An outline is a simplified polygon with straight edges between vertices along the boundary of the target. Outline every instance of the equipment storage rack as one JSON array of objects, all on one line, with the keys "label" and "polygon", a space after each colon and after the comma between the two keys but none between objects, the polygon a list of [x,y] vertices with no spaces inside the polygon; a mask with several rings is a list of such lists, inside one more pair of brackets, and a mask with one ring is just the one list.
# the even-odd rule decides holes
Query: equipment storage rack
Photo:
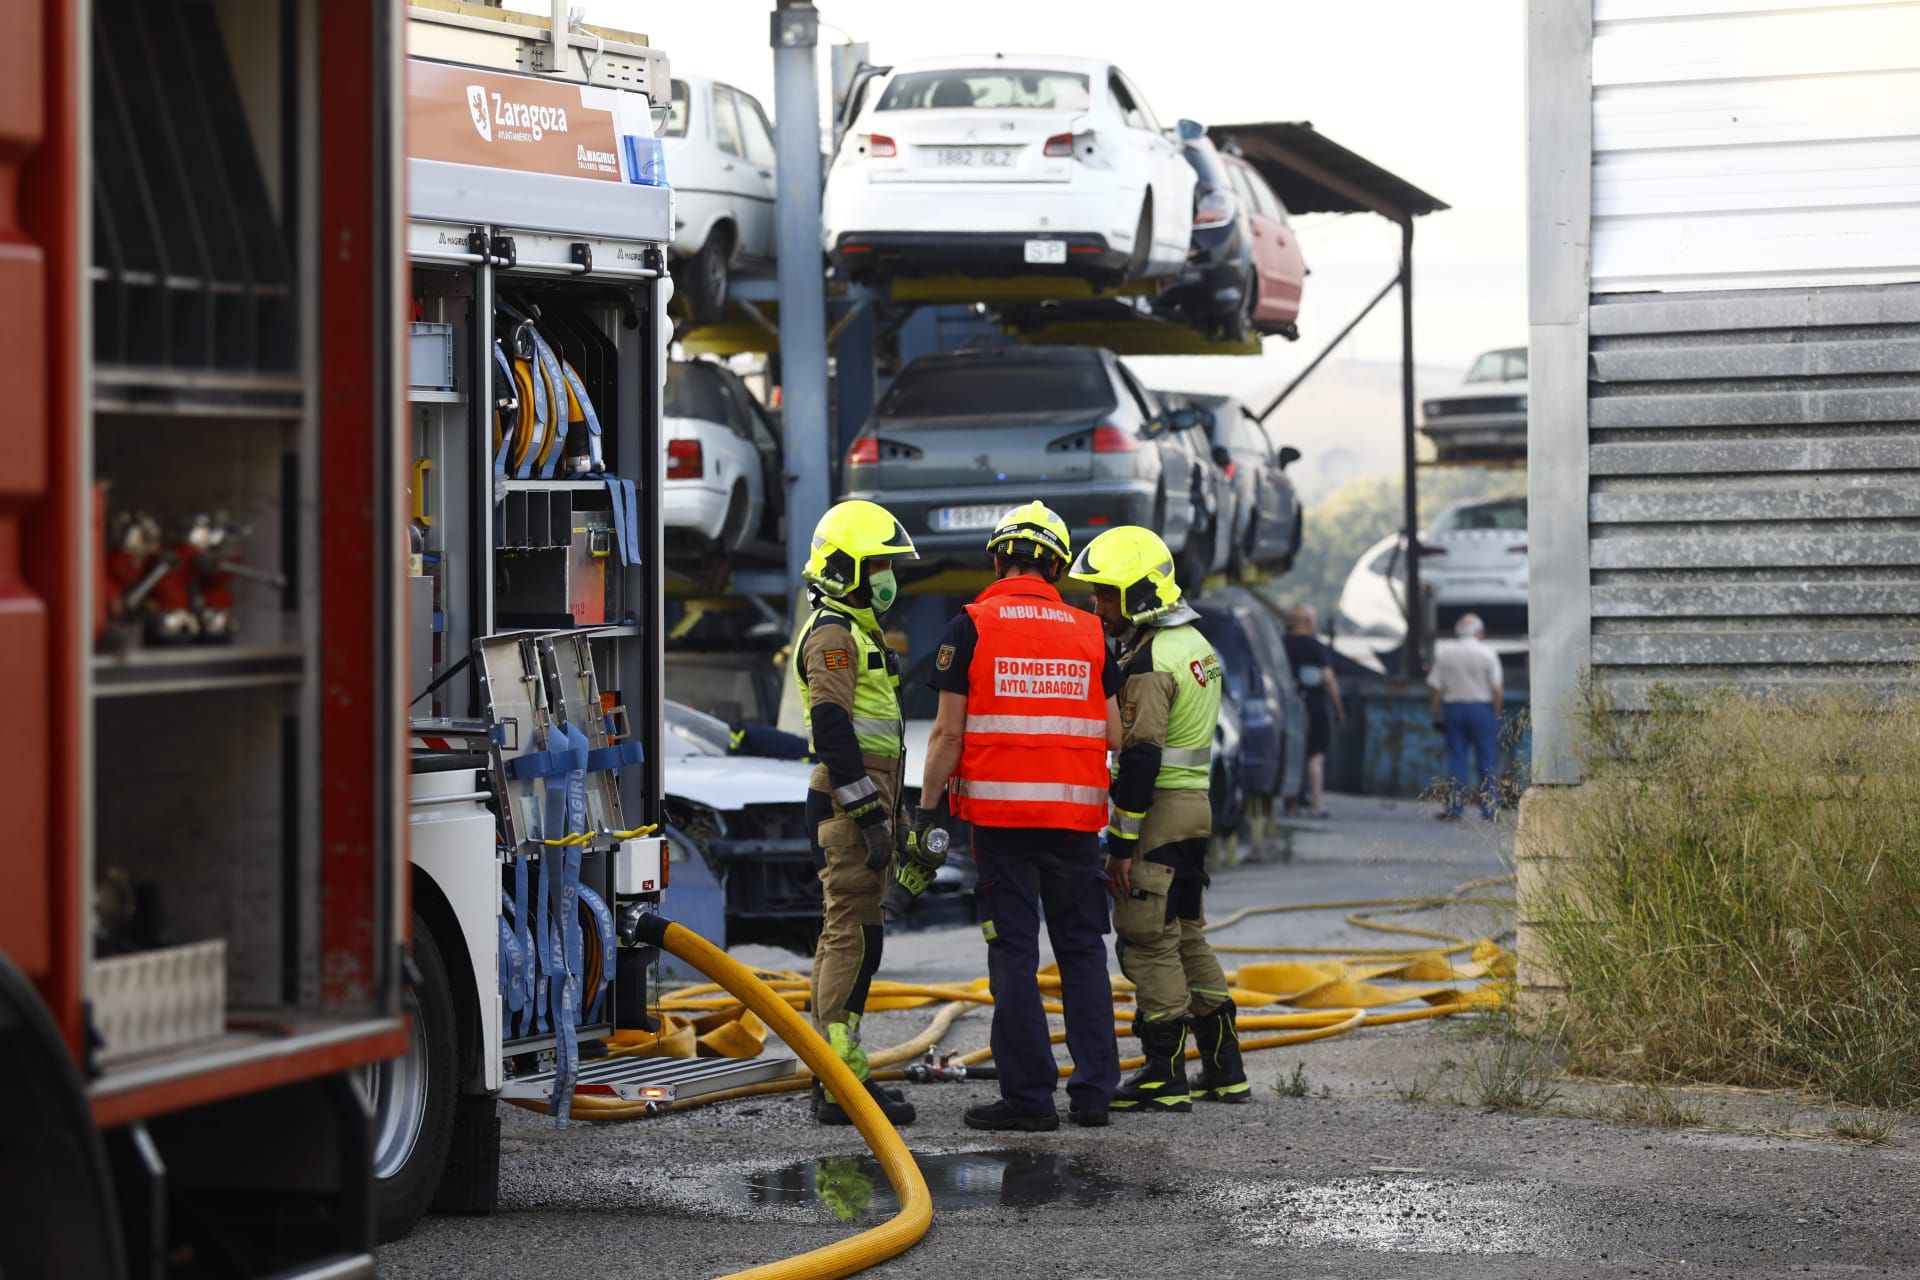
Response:
[{"label": "equipment storage rack", "polygon": [[68,1116],[59,1132],[94,1160],[43,1163],[20,1188],[0,1174],[9,1224],[36,1222],[66,1250],[43,1274],[372,1274],[365,1068],[402,1050],[403,730],[402,296],[395,268],[400,214],[398,7],[383,0],[8,0],[9,30],[29,43],[2,94],[35,99],[9,119],[45,121],[18,182],[45,275],[7,287],[47,364],[10,384],[45,409],[13,424],[44,463],[44,485],[8,511],[45,630],[31,647],[9,633],[10,720],[34,741],[35,769],[0,782],[24,823],[0,851],[10,899],[0,910],[0,945],[43,1002],[92,1126]]}]

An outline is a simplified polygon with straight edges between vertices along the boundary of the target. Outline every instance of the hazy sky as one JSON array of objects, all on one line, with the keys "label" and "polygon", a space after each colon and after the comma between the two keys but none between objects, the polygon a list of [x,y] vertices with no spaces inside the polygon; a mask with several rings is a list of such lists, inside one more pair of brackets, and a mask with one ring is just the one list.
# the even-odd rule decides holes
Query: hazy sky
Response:
[{"label": "hazy sky", "polygon": [[[1302,121],[1453,206],[1418,221],[1415,239],[1416,353],[1420,365],[1460,370],[1482,349],[1525,343],[1523,5],[1517,0],[1226,0],[1177,4],[1160,0],[816,0],[822,19],[821,77],[827,79],[826,45],[850,36],[870,43],[875,62],[969,52],[1057,52],[1111,58],[1135,80],[1163,122],[1186,116],[1205,122]],[[1371,214],[1302,218],[1301,234],[1311,268],[1298,343],[1269,338],[1263,357],[1130,360],[1152,382],[1254,394],[1279,383],[1310,357],[1395,271],[1398,229]],[[680,67],[726,79],[774,107],[767,0],[586,0],[588,21],[643,32]],[[1399,309],[1389,297],[1338,354],[1368,360],[1398,359]],[[545,11],[544,0],[512,0],[512,7]]]}]

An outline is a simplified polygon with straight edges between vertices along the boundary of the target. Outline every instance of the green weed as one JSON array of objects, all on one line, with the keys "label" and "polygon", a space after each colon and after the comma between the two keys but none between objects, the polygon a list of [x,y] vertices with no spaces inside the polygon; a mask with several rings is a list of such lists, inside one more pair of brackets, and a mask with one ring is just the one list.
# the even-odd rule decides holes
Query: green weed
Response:
[{"label": "green weed", "polygon": [[1309,1094],[1309,1085],[1304,1070],[1304,1063],[1299,1061],[1288,1079],[1276,1083],[1276,1088],[1281,1096],[1291,1098],[1306,1098]]},{"label": "green weed", "polygon": [[1545,901],[1526,905],[1540,925],[1541,959],[1568,988],[1563,1031],[1568,1066],[1581,1073],[1640,1081],[1694,1080],[1767,1088],[1804,1088],[1871,1107],[1901,1107],[1920,1097],[1920,885],[1920,699],[1841,691],[1789,699],[1722,692],[1690,696],[1656,688],[1648,710],[1628,714],[1596,706],[1588,717],[1587,784],[1572,791],[1543,851],[1558,859]]}]

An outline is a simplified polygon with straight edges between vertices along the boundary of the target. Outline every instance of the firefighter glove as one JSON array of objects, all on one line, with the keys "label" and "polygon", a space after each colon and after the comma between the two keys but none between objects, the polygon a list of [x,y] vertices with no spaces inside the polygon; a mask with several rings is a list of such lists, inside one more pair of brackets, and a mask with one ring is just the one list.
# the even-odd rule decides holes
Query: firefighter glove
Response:
[{"label": "firefighter glove", "polygon": [[903,862],[931,871],[944,864],[951,837],[944,829],[935,825],[936,817],[935,811],[922,807],[917,809],[903,840]]},{"label": "firefighter glove", "polygon": [[878,822],[861,827],[866,849],[866,866],[873,871],[881,871],[893,860],[894,838],[890,823],[883,819]]},{"label": "firefighter glove", "polygon": [[892,876],[883,896],[881,905],[884,919],[890,921],[905,915],[914,900],[926,891],[934,880],[939,864],[930,866],[913,860],[903,860],[895,864]]}]

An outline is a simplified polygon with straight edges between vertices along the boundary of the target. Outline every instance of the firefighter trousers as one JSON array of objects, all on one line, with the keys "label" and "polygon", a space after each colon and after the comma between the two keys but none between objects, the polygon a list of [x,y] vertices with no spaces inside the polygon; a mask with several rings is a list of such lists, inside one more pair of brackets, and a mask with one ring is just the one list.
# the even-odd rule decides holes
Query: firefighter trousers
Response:
[{"label": "firefighter trousers", "polygon": [[866,845],[859,826],[848,818],[827,818],[815,827],[823,895],[823,919],[812,970],[810,1009],[820,1029],[863,1012],[870,984],[880,964],[884,931],[880,901],[886,885],[887,869],[871,870],[866,866]]},{"label": "firefighter trousers", "polygon": [[995,998],[990,1039],[1003,1100],[1017,1112],[1030,1115],[1053,1114],[1058,1072],[1037,978],[1039,931],[1042,913],[1061,980],[1067,1045],[1074,1068],[1065,1088],[1074,1107],[1090,1111],[1106,1109],[1120,1077],[1104,939],[1108,929],[1108,896],[1097,833],[1050,829],[974,827],[974,851],[979,866],[978,901],[988,952],[990,990]]},{"label": "firefighter trousers", "polygon": [[1136,1018],[1145,1021],[1174,1021],[1205,1016],[1228,1000],[1226,977],[1204,934],[1204,882],[1197,867],[1176,875],[1175,866],[1136,856],[1130,869],[1133,894],[1114,906],[1113,921],[1117,938],[1116,949],[1122,971],[1136,986]]}]

